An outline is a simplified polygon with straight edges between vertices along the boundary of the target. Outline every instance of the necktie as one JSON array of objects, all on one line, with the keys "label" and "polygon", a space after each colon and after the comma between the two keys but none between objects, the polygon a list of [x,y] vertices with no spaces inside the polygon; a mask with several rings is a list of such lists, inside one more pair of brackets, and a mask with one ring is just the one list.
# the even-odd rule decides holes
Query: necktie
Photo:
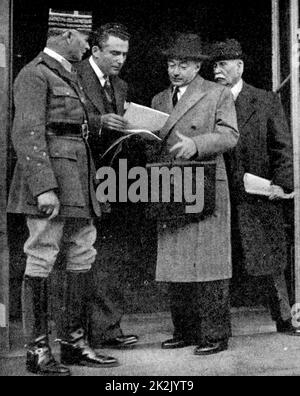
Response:
[{"label": "necktie", "polygon": [[117,113],[117,110],[115,97],[113,88],[110,81],[108,77],[106,77],[106,79],[105,83],[103,87],[106,99],[107,99],[108,107],[109,112]]},{"label": "necktie", "polygon": [[173,107],[175,107],[177,105],[178,101],[178,99],[179,87],[175,87],[172,98]]},{"label": "necktie", "polygon": [[109,78],[106,78],[106,79],[103,89],[104,87],[104,89],[106,96],[107,99],[110,104],[113,104],[114,102],[114,94],[112,86],[110,82]]}]

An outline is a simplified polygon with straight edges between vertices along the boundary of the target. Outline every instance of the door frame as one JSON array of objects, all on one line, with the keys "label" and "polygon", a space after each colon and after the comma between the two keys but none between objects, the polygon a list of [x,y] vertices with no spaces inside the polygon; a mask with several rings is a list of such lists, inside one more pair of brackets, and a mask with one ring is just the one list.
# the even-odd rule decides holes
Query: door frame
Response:
[{"label": "door frame", "polygon": [[7,196],[7,149],[9,132],[11,128],[12,96],[12,34],[13,0],[0,0],[0,93],[1,91],[0,100],[0,353],[4,353],[8,352],[10,347],[9,336],[9,257],[7,231],[7,218],[6,214]]},{"label": "door frame", "polygon": [[299,0],[290,0],[290,47],[291,53],[290,65],[291,73],[291,118],[294,147],[294,173],[295,195],[295,290],[296,304],[300,304],[300,125],[299,121],[300,117],[300,86],[299,79],[300,75],[299,46],[300,35],[299,22]]}]

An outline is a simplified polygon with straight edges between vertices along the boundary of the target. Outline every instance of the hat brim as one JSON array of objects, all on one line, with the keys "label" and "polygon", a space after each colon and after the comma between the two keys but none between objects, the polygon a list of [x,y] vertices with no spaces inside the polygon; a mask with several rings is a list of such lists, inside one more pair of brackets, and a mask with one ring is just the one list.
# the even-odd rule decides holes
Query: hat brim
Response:
[{"label": "hat brim", "polygon": [[229,56],[221,55],[219,56],[211,56],[209,57],[211,62],[230,61],[231,60],[244,60],[244,55],[238,56]]},{"label": "hat brim", "polygon": [[206,60],[210,58],[208,55],[202,54],[195,54],[178,52],[174,52],[166,50],[167,51],[162,51],[162,55],[166,57],[167,58],[179,59],[188,60]]}]

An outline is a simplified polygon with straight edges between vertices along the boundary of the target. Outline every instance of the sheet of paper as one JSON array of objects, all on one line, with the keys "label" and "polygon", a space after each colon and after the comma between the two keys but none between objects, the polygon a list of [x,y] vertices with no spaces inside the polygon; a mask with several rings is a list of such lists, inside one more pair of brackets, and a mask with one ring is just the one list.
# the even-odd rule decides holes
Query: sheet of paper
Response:
[{"label": "sheet of paper", "polygon": [[1,68],[5,68],[6,66],[6,52],[5,45],[1,43],[0,44],[0,66]]},{"label": "sheet of paper", "polygon": [[6,309],[5,305],[1,304],[0,305],[0,328],[5,328],[7,326],[6,319]]},{"label": "sheet of paper", "polygon": [[148,130],[140,129],[131,129],[129,130],[125,130],[125,133],[127,133],[130,135],[140,135],[148,140],[156,140],[161,141],[162,139],[153,133]]},{"label": "sheet of paper", "polygon": [[[245,173],[244,178],[244,183],[245,191],[250,194],[260,195],[263,196],[267,196],[267,197],[271,195],[271,181],[257,176],[249,173]],[[291,194],[287,194],[282,198],[285,199],[293,199],[295,194],[293,193]]]},{"label": "sheet of paper", "polygon": [[130,103],[124,117],[129,124],[130,125],[129,130],[144,130],[152,132],[161,130],[165,124],[169,117],[169,114],[164,113],[150,108],[133,103]]}]

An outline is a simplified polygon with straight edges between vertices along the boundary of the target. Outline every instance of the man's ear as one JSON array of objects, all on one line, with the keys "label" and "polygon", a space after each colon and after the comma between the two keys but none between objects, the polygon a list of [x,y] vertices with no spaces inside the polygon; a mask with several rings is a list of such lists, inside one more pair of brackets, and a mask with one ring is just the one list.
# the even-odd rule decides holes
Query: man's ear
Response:
[{"label": "man's ear", "polygon": [[102,50],[98,47],[100,46],[93,46],[92,49],[92,53],[96,58],[100,51]]},{"label": "man's ear", "polygon": [[242,75],[244,72],[244,61],[243,60],[239,60],[238,62],[240,74]]},{"label": "man's ear", "polygon": [[66,30],[63,34],[63,36],[62,36],[68,43],[68,44],[72,41],[73,35],[73,34],[72,30]]},{"label": "man's ear", "polygon": [[198,70],[199,73],[202,67],[203,62],[200,61],[196,63],[196,67]]}]

